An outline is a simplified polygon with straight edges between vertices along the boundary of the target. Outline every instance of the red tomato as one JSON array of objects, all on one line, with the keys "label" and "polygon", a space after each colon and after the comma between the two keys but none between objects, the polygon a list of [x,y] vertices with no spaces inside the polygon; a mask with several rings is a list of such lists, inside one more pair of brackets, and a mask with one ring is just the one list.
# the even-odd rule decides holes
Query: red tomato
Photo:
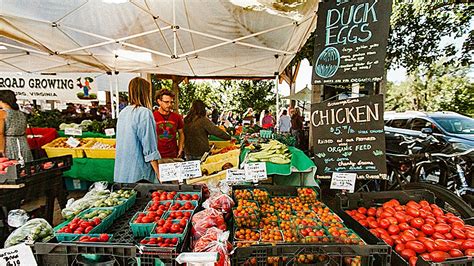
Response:
[{"label": "red tomato", "polygon": [[368,224],[367,220],[360,220],[358,221],[362,226],[367,227],[368,227],[369,224]]},{"label": "red tomato", "polygon": [[85,228],[84,232],[87,234],[88,233],[92,230],[93,230],[94,227],[92,226],[87,226],[89,227]]},{"label": "red tomato", "polygon": [[404,222],[402,223],[401,223],[398,225],[400,230],[403,231],[407,230],[411,228],[410,225]]},{"label": "red tomato", "polygon": [[411,257],[409,259],[409,265],[412,266],[416,266],[416,265],[418,258],[415,256]]},{"label": "red tomato", "polygon": [[147,216],[146,216],[142,218],[141,221],[143,223],[151,223],[154,219],[151,218]]},{"label": "red tomato", "polygon": [[422,242],[424,246],[427,251],[428,252],[432,252],[436,250],[435,245],[433,240],[424,240],[426,241],[422,241]]},{"label": "red tomato", "polygon": [[474,257],[474,249],[469,249],[465,250],[464,254],[467,256]]},{"label": "red tomato", "polygon": [[410,225],[415,228],[419,229],[420,228],[424,225],[424,220],[422,218],[418,217],[416,218],[415,218],[410,221]]},{"label": "red tomato", "polygon": [[458,249],[453,249],[449,251],[450,256],[454,258],[459,257],[460,257],[464,256],[463,252]]},{"label": "red tomato", "polygon": [[384,208],[379,207],[378,209],[377,207],[376,213],[376,217],[380,217],[381,213],[382,215],[383,209]]},{"label": "red tomato", "polygon": [[405,246],[407,249],[411,249],[413,250],[417,253],[423,253],[425,250],[425,248],[423,244],[419,241],[410,241],[406,243]]},{"label": "red tomato", "polygon": [[381,228],[375,228],[375,230],[379,232],[380,235],[389,235],[389,234],[385,229]]},{"label": "red tomato", "polygon": [[102,242],[106,242],[110,239],[109,238],[108,234],[100,234],[99,236],[99,240]]},{"label": "red tomato", "polygon": [[406,211],[407,214],[413,217],[418,217],[420,215],[420,211],[417,209],[410,207],[408,207]]},{"label": "red tomato", "polygon": [[449,243],[445,240],[441,239],[436,239],[435,242],[435,249],[441,251],[446,251],[446,252],[452,249],[452,248]]},{"label": "red tomato", "polygon": [[382,228],[387,229],[390,225],[390,223],[388,219],[384,218],[385,219],[381,219],[378,223],[378,226]]},{"label": "red tomato", "polygon": [[403,258],[407,260],[411,257],[416,256],[416,254],[414,250],[408,249],[405,248],[400,254]]},{"label": "red tomato", "polygon": [[453,237],[452,233],[446,233],[445,236],[446,239],[450,240],[454,240],[454,235]]},{"label": "red tomato", "polygon": [[[415,241],[416,239],[416,238],[413,234],[409,233],[405,233],[400,237],[402,238],[400,238],[403,243],[406,243],[410,241]],[[407,232],[406,230],[405,232]]]},{"label": "red tomato", "polygon": [[363,207],[359,207],[358,210],[358,212],[365,215],[367,213],[367,209]]},{"label": "red tomato", "polygon": [[445,234],[451,231],[451,227],[449,225],[445,224],[438,224],[434,226],[434,230],[439,233],[444,234]]},{"label": "red tomato", "polygon": [[461,247],[463,250],[474,249],[474,239],[467,239],[469,240],[465,240],[461,246]]},{"label": "red tomato", "polygon": [[384,203],[383,205],[384,209],[386,207],[393,207],[398,206],[401,204],[397,201],[399,200],[393,199],[389,201]]},{"label": "red tomato", "polygon": [[420,255],[425,261],[431,261],[431,257],[429,253],[424,253]]},{"label": "red tomato", "polygon": [[425,224],[421,226],[421,231],[427,235],[431,235],[435,232],[434,227],[430,224]]},{"label": "red tomato", "polygon": [[377,230],[373,229],[368,230],[375,236],[378,238],[380,238],[380,234]]},{"label": "red tomato", "polygon": [[375,221],[372,221],[368,222],[369,227],[372,228],[377,228],[378,227],[378,223]]},{"label": "red tomato", "polygon": [[398,224],[398,222],[396,218],[394,217],[387,217],[386,219],[391,223],[389,224],[394,224],[394,225]]},{"label": "red tomato", "polygon": [[446,260],[446,259],[450,257],[450,256],[447,252],[439,251],[434,251],[430,253],[431,261],[436,262],[442,262]]},{"label": "red tomato", "polygon": [[425,200],[422,200],[418,203],[423,207],[429,207],[430,206],[429,202]]},{"label": "red tomato", "polygon": [[380,237],[387,245],[392,246],[394,245],[394,241],[393,240],[390,236],[385,235],[381,235]]},{"label": "red tomato", "polygon": [[376,212],[376,209],[372,207],[368,209],[367,212],[367,216],[375,216]]},{"label": "red tomato", "polygon": [[445,235],[442,234],[438,232],[434,232],[436,233],[433,233],[431,237],[435,240],[436,239],[446,239]]},{"label": "red tomato", "polygon": [[405,215],[403,213],[399,212],[398,212],[394,214],[394,218],[396,218],[398,222],[399,224],[400,222],[400,224],[405,222],[406,220]]},{"label": "red tomato", "polygon": [[442,210],[438,208],[434,208],[433,207],[432,212],[436,217],[440,217],[444,215]]},{"label": "red tomato", "polygon": [[399,233],[400,231],[399,227],[397,225],[393,225],[393,224],[389,226],[387,230],[390,235],[394,235]]},{"label": "red tomato", "polygon": [[452,236],[458,239],[466,239],[466,235],[461,229],[454,228],[451,230],[451,234],[454,235]]},{"label": "red tomato", "polygon": [[401,250],[402,252],[405,248],[405,245],[403,244],[398,244],[395,246],[395,250],[397,253],[401,253]]},{"label": "red tomato", "polygon": [[409,201],[406,205],[406,206],[411,207],[416,209],[420,209],[422,206],[416,202],[414,201]]},{"label": "red tomato", "polygon": [[436,219],[432,217],[428,217],[425,219],[425,223],[428,224],[430,224],[434,226],[435,224],[436,226]]},{"label": "red tomato", "polygon": [[386,211],[382,212],[380,216],[381,218],[385,218],[393,216],[393,214]]}]

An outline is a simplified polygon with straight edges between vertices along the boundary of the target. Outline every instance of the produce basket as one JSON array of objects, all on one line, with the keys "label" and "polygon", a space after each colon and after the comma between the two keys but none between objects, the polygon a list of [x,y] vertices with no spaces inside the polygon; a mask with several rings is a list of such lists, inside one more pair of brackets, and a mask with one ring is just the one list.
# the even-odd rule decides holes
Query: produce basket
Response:
[{"label": "produce basket", "polygon": [[[153,228],[154,228],[155,224],[154,222],[148,223],[134,223],[134,222],[137,218],[140,212],[137,212],[132,218],[129,223],[134,236],[136,237],[140,237],[149,236],[150,233]],[[143,212],[146,213],[148,212]]]},{"label": "produce basket", "polygon": [[[390,200],[394,199],[398,200],[401,204],[405,204],[410,201],[418,202],[422,200],[426,200],[430,203],[436,203],[436,196],[431,192],[424,189],[418,189],[414,190],[394,191],[359,193],[346,194],[344,195],[338,194],[333,208],[346,224],[350,226],[354,231],[357,234],[368,243],[384,243],[383,241],[375,236],[367,229],[345,212],[345,210],[352,210],[361,207],[369,208],[370,207],[377,207]],[[449,259],[443,262],[435,263],[425,262],[419,255],[418,257],[417,265],[434,265],[441,266],[454,265],[473,265],[474,258],[462,257],[455,259]],[[392,254],[392,265],[398,265],[407,266],[409,265],[408,261],[402,258],[395,250]]]},{"label": "produce basket", "polygon": [[83,145],[82,145],[75,148],[70,147],[68,148],[59,147],[55,147],[56,144],[67,140],[67,138],[58,138],[53,141],[41,147],[46,151],[47,155],[49,158],[67,155],[72,155],[73,158],[83,158],[84,156],[84,146],[87,144],[87,140],[83,140],[86,141]]},{"label": "produce basket", "polygon": [[96,143],[100,143],[108,145],[114,145],[115,147],[116,141],[115,139],[97,138],[91,138],[89,142],[84,146],[84,151],[85,153],[87,158],[100,158],[115,159],[115,148],[113,149],[103,149],[93,148],[93,147]]},{"label": "produce basket", "polygon": [[82,218],[83,218],[87,215],[97,210],[108,210],[112,211],[108,216],[104,218],[100,224],[96,226],[97,230],[94,232],[101,233],[102,233],[106,231],[113,223],[118,217],[117,214],[116,209],[112,207],[105,207],[103,208],[93,208],[87,209],[81,212],[77,217]]},{"label": "produce basket", "polygon": [[[164,237],[169,237],[173,238],[175,237],[182,241],[187,234],[189,230],[190,225],[190,221],[189,219],[185,227],[183,233],[180,234],[176,233],[167,233],[159,234],[161,233],[156,233],[155,230],[157,226],[155,223],[155,225],[149,233],[151,238]],[[180,220],[173,220],[172,222],[173,224],[178,223],[179,223]]]},{"label": "produce basket", "polygon": [[[202,197],[201,193],[199,192],[178,192],[175,196],[174,200],[183,200],[179,198],[181,198],[181,195],[198,195],[199,198],[198,199],[194,199],[194,200],[199,201]],[[193,200],[192,198],[191,200]]]}]

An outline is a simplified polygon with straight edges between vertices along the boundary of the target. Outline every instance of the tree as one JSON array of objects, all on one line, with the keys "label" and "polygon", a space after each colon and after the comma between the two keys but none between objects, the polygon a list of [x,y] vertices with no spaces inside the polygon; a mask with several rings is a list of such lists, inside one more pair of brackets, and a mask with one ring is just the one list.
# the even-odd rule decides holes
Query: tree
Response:
[{"label": "tree", "polygon": [[443,61],[438,61],[429,66],[429,75],[426,75],[426,71],[425,67],[421,66],[409,74],[408,80],[398,85],[391,83],[388,86],[386,101],[386,109],[398,111],[414,110],[425,111],[453,111],[470,116],[474,116],[474,102],[471,100],[474,99],[474,84],[467,76],[469,68],[459,65],[447,64]]},{"label": "tree", "polygon": [[276,103],[276,94],[271,90],[275,87],[273,81],[261,80],[244,80],[240,81],[221,81],[220,86],[225,94],[225,105],[226,109],[236,111],[241,113],[245,112],[248,108],[252,108],[255,112],[259,113],[264,110],[274,109],[272,108]]},{"label": "tree", "polygon": [[213,108],[217,108],[221,111],[224,107],[224,103],[222,97],[221,91],[218,86],[210,82],[190,82],[187,84],[181,83],[179,93],[179,109],[182,114],[184,114],[188,112],[194,100],[202,100],[208,107]]}]

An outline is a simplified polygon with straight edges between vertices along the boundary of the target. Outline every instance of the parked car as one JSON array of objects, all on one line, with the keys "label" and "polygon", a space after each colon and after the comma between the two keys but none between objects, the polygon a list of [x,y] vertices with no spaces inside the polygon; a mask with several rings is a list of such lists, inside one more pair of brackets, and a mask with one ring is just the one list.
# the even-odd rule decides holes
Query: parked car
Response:
[{"label": "parked car", "polygon": [[449,153],[465,151],[474,147],[474,119],[452,112],[436,112],[430,113],[411,111],[405,112],[385,112],[384,116],[386,137],[386,142],[387,152],[402,153],[406,153],[406,148],[400,145],[401,139],[399,135],[418,138],[424,138],[431,135],[440,141],[431,148],[433,152],[440,152]]}]

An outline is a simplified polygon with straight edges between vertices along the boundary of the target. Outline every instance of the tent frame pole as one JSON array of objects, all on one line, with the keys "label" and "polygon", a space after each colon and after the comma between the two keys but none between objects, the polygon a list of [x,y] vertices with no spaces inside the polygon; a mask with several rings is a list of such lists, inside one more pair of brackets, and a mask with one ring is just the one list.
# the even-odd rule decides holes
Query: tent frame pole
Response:
[{"label": "tent frame pole", "polygon": [[115,118],[114,101],[113,100],[114,94],[112,80],[113,76],[112,78],[113,73],[109,74],[109,87],[110,95],[111,111],[112,119],[116,119]]},{"label": "tent frame pole", "polygon": [[279,132],[279,125],[280,119],[279,114],[280,104],[279,89],[278,85],[279,81],[279,78],[277,74],[275,77],[276,99],[276,109],[275,113],[276,119],[276,124],[277,126],[276,131]]}]

